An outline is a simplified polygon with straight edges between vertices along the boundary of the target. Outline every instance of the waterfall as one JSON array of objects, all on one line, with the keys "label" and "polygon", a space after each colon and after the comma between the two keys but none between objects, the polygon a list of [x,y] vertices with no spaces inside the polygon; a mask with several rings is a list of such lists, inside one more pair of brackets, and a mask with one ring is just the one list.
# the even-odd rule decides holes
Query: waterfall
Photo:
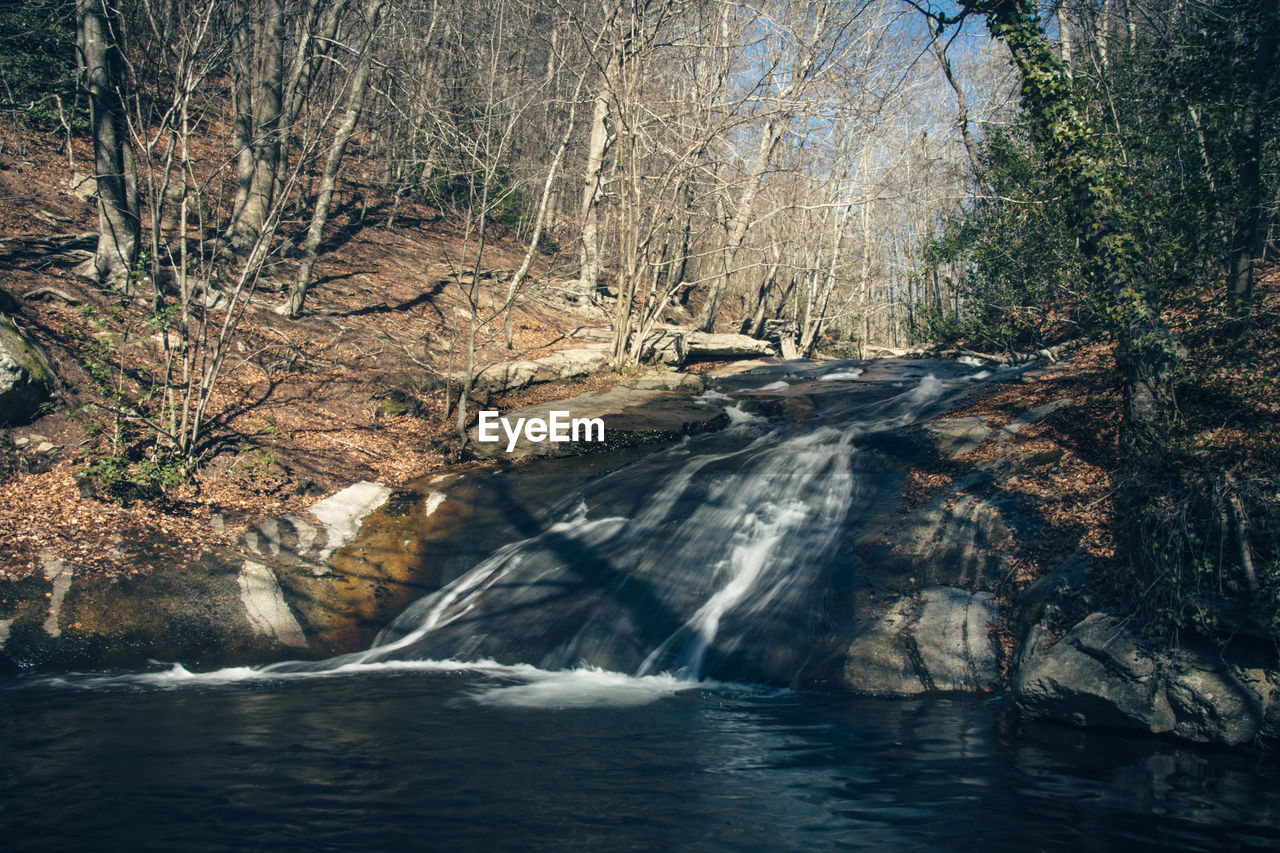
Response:
[{"label": "waterfall", "polygon": [[836,592],[856,582],[852,544],[873,504],[898,488],[892,456],[903,446],[894,432],[941,413],[992,374],[959,367],[892,361],[851,369],[848,364],[777,367],[785,378],[761,388],[758,375],[745,374],[737,390],[711,392],[700,398],[729,412],[729,427],[660,449],[567,495],[546,495],[550,514],[519,519],[532,534],[502,546],[446,586],[418,600],[381,632],[370,649],[319,661],[293,661],[195,674],[178,665],[162,672],[79,677],[80,685],[139,683],[167,686],[303,678],[361,672],[470,669],[486,673],[502,684],[475,698],[497,704],[634,703],[673,693],[695,682],[717,682],[722,689],[753,690],[794,685],[808,659],[849,618]]},{"label": "waterfall", "polygon": [[[277,665],[269,668],[364,666],[397,661],[483,661],[504,666],[529,664],[542,670],[597,669],[634,675],[789,684],[831,623],[823,603],[832,585],[847,585],[854,558],[843,546],[877,492],[874,479],[881,474],[864,442],[926,416],[973,382],[967,377],[943,380],[930,373],[914,381],[886,385],[879,394],[832,406],[824,418],[800,424],[757,417],[737,416],[725,432],[684,442],[594,482],[565,500],[559,519],[537,534],[504,546],[450,584],[418,601],[383,631],[370,650],[313,665]],[[854,380],[860,374],[845,370],[841,379]]]}]

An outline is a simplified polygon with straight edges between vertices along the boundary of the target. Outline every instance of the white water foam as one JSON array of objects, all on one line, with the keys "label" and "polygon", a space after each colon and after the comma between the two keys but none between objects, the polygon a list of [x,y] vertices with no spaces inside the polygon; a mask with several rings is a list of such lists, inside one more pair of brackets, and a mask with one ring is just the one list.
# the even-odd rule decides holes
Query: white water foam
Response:
[{"label": "white water foam", "polygon": [[767,420],[764,418],[746,411],[739,405],[725,407],[724,411],[729,418],[731,426],[752,423],[757,423]]},{"label": "white water foam", "polygon": [[713,405],[721,405],[733,402],[732,398],[728,395],[715,389],[708,389],[703,392],[691,398],[695,402]]},{"label": "white water foam", "polygon": [[[921,407],[939,398],[945,389],[944,383],[931,373],[926,375],[910,393],[911,402]],[[919,412],[912,412],[913,416]]]},{"label": "white water foam", "polygon": [[701,685],[669,674],[663,674],[637,677],[595,668],[556,671],[534,670],[517,675],[524,683],[484,688],[471,693],[471,698],[479,704],[501,707],[564,709],[598,707],[635,707],[651,703]]},{"label": "white water foam", "polygon": [[854,380],[862,376],[865,371],[860,368],[834,372],[819,377],[819,381],[827,382],[830,381],[849,381]]},{"label": "white water foam", "polygon": [[365,662],[351,660],[336,666],[290,662],[250,667],[246,666],[230,667],[204,672],[191,671],[180,664],[174,664],[165,670],[107,675],[89,674],[73,674],[34,679],[34,683],[50,686],[89,689],[120,687],[143,687],[159,689],[178,689],[196,686],[216,686],[236,684],[296,681],[374,673],[467,671],[519,677],[536,668],[527,665],[507,666],[488,660],[475,662],[420,660],[400,660]]},{"label": "white water foam", "polygon": [[642,706],[676,695],[693,691],[709,691],[716,694],[757,697],[775,697],[791,694],[789,689],[762,685],[710,680],[694,680],[668,673],[634,676],[596,668],[550,671],[528,668],[516,673],[516,667],[509,667],[514,676],[524,680],[519,684],[491,687],[473,691],[469,697],[478,703],[493,707],[547,709],[554,710],[607,707],[621,708]]},{"label": "white water foam", "polygon": [[749,390],[756,391],[769,391],[780,390],[791,387],[789,382],[780,380]]},{"label": "white water foam", "polygon": [[528,664],[504,665],[491,660],[474,661],[440,660],[392,660],[373,662],[350,662],[331,668],[291,669],[292,663],[253,667],[230,667],[207,672],[192,672],[178,663],[163,671],[109,675],[74,674],[32,680],[46,686],[88,690],[131,688],[170,690],[257,684],[264,685],[366,675],[385,675],[423,673],[470,673],[503,682],[470,690],[466,696],[477,704],[494,707],[556,710],[609,707],[622,708],[643,706],[690,690],[753,696],[779,696],[791,692],[783,688],[709,680],[697,681],[668,673],[634,676],[592,667],[553,671],[543,670]]}]

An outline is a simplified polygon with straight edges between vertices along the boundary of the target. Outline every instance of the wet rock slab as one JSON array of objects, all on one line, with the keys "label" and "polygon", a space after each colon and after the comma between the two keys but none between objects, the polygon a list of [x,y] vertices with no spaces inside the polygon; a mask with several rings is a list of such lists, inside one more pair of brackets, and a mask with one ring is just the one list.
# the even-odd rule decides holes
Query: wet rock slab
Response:
[{"label": "wet rock slab", "polygon": [[997,652],[988,630],[999,614],[992,594],[947,587],[929,587],[916,593],[880,599],[861,613],[850,637],[837,641],[833,656],[804,679],[814,686],[871,694],[905,696],[939,692],[982,692],[998,685]]}]

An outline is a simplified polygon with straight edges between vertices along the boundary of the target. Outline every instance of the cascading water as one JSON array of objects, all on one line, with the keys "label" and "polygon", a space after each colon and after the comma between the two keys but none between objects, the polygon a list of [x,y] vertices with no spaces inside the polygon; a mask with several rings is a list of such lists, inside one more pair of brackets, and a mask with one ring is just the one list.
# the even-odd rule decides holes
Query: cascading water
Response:
[{"label": "cascading water", "polygon": [[[503,547],[452,583],[415,603],[381,633],[371,650],[313,664],[285,663],[263,668],[269,674],[415,661],[489,662],[505,666],[524,664],[551,671],[591,668],[640,676],[672,674],[684,679],[790,684],[821,637],[832,629],[824,601],[829,589],[848,585],[853,559],[841,546],[877,491],[871,484],[882,472],[864,445],[941,409],[950,399],[974,387],[973,372],[944,380],[929,372],[911,381],[840,388],[819,373],[805,378],[807,386],[829,396],[821,417],[797,424],[747,414],[735,405],[729,429],[678,445],[598,481],[566,499],[559,519],[537,534]],[[861,375],[846,368],[834,374],[848,383]],[[778,380],[765,387],[777,393],[788,385]]]}]

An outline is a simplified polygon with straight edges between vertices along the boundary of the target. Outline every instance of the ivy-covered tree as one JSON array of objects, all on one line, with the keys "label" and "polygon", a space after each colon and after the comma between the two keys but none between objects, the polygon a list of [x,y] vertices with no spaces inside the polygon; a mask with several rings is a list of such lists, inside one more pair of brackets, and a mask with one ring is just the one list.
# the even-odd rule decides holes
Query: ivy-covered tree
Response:
[{"label": "ivy-covered tree", "polygon": [[[951,335],[982,333],[990,338],[1027,333],[1016,321],[1026,308],[1061,314],[1079,308],[1079,317],[1116,341],[1116,371],[1125,395],[1120,448],[1125,469],[1118,501],[1128,531],[1133,600],[1153,630],[1252,631],[1280,640],[1280,576],[1274,542],[1248,532],[1273,528],[1280,509],[1274,498],[1274,470],[1266,467],[1244,479],[1238,467],[1199,450],[1205,419],[1220,427],[1224,415],[1202,390],[1212,377],[1193,374],[1165,318],[1210,294],[1217,308],[1219,332],[1245,346],[1252,324],[1254,268],[1276,219],[1280,176],[1280,83],[1275,72],[1280,39],[1280,1],[1226,0],[1215,4],[1133,0],[1120,11],[1081,1],[1058,4],[1059,20],[1046,19],[1032,0],[965,0],[949,7],[924,9],[947,28],[981,15],[991,34],[1008,48],[1021,85],[1021,110],[1016,130],[988,135],[982,143],[979,193],[930,248],[929,260],[940,270],[963,270],[957,291],[967,300],[946,322]],[[1045,23],[1059,27],[1056,41],[1046,32]]]},{"label": "ivy-covered tree", "polygon": [[935,21],[953,25],[968,14],[984,14],[990,33],[1009,48],[1021,85],[1021,106],[1027,132],[1044,164],[1047,175],[1066,200],[1062,212],[1079,242],[1083,269],[1092,295],[1117,340],[1116,363],[1124,388],[1124,425],[1121,439],[1130,458],[1149,454],[1167,433],[1174,372],[1180,360],[1177,343],[1161,318],[1156,285],[1139,274],[1141,248],[1120,196],[1119,163],[1095,131],[1066,64],[1044,32],[1037,5],[1031,0],[962,0],[960,15],[949,17],[935,12]]}]

